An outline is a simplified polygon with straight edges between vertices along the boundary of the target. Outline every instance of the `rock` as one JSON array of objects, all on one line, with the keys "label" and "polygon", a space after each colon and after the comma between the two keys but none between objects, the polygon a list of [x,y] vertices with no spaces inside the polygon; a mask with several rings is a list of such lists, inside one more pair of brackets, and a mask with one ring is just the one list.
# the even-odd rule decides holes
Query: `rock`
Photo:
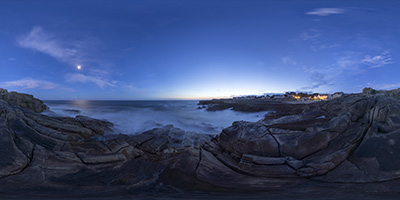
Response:
[{"label": "rock", "polygon": [[48,109],[48,106],[47,106],[40,100],[33,97],[32,95],[19,93],[13,92],[8,92],[7,90],[0,88],[0,99],[1,99],[11,104],[19,107],[28,109],[38,113],[43,112],[43,111]]},{"label": "rock", "polygon": [[296,171],[290,167],[286,165],[263,165],[246,162],[242,160],[239,164],[239,170],[252,175],[260,177],[267,177],[282,178],[293,177],[297,177],[296,172],[295,174]]},{"label": "rock", "polygon": [[254,163],[254,164],[267,165],[281,165],[285,163],[286,161],[286,159],[282,157],[266,157],[253,155],[247,154],[243,154],[242,159],[241,157],[241,162]]},{"label": "rock", "polygon": [[92,155],[89,155],[82,153],[77,153],[78,157],[81,159],[84,164],[97,164],[110,163],[122,161],[126,160],[125,156],[122,154],[115,153],[111,154]]},{"label": "rock", "polygon": [[131,146],[126,141],[122,140],[113,140],[109,141],[105,141],[107,142],[107,147],[114,153],[119,151],[125,148]]},{"label": "rock", "polygon": [[224,129],[220,135],[219,142],[224,150],[236,155],[237,158],[241,158],[243,154],[250,154],[269,157],[279,157],[280,153],[276,139],[270,134],[268,128],[262,124],[258,123],[245,122],[241,121],[242,122],[235,122],[229,127]]},{"label": "rock", "polygon": [[201,149],[196,147],[189,147],[175,153],[174,154],[168,161],[169,164],[168,169],[171,169],[179,171],[182,173],[189,174],[192,176],[196,176],[196,170],[198,166],[201,159]]},{"label": "rock", "polygon": [[31,154],[25,154],[18,148],[13,139],[13,135],[12,134],[8,129],[4,128],[0,128],[0,143],[1,147],[0,152],[0,178],[8,176],[19,173],[20,172],[29,164]]},{"label": "rock", "polygon": [[327,147],[330,141],[335,135],[334,133],[309,132],[305,132],[302,134],[273,134],[279,144],[280,154],[282,156],[291,156],[297,159],[302,159],[311,154],[317,152],[317,151]]},{"label": "rock", "polygon": [[218,180],[219,179],[223,178],[232,184],[233,180],[237,179],[241,176],[244,176],[240,174],[239,174],[223,164],[209,152],[204,150],[201,150],[201,159],[196,169],[196,174],[198,179],[212,184],[216,184],[222,186],[223,186],[223,183]]},{"label": "rock", "polygon": [[104,135],[105,132],[109,133],[113,132],[112,131],[111,127],[113,127],[113,123],[109,122],[103,120],[99,120],[91,118],[84,116],[79,115],[74,118],[85,127],[90,129],[99,135]]},{"label": "rock", "polygon": [[213,107],[212,103],[248,111],[271,108],[277,109],[258,122],[235,122],[216,136],[184,131],[171,125],[150,130],[138,135],[117,135],[112,132],[112,123],[82,116],[74,118],[51,117],[40,114],[40,102],[30,99],[28,105],[23,99],[28,99],[29,95],[9,93],[0,89],[0,181],[1,189],[23,191],[35,187],[58,191],[72,191],[76,189],[98,191],[157,191],[177,187],[192,190],[213,190],[234,189],[293,192],[298,191],[305,193],[312,191],[328,192],[335,188],[341,191],[353,191],[368,188],[379,194],[400,192],[399,184],[400,172],[400,147],[400,99],[397,90],[368,92],[361,94],[352,94],[328,101],[293,106],[276,102],[262,101],[252,101],[247,105],[242,101],[212,101],[206,105]]},{"label": "rock", "polygon": [[[238,165],[238,170],[243,171],[243,172],[257,176],[274,177],[298,177],[295,173],[295,169],[288,165],[286,165],[288,158],[279,157],[273,158],[275,157],[265,157],[252,155],[244,154]],[[290,161],[294,164],[293,160]]]},{"label": "rock", "polygon": [[362,171],[370,176],[369,180],[373,179],[375,181],[383,181],[388,180],[396,178],[394,177],[400,178],[400,162],[398,158],[400,155],[400,147],[396,144],[400,143],[400,129],[389,133],[380,133],[378,127],[371,127],[367,133],[364,139],[358,147],[354,152],[353,156],[349,157],[348,160],[358,166]]},{"label": "rock", "polygon": [[361,91],[366,94],[375,94],[376,92],[377,91],[372,88],[368,87],[365,88]]},{"label": "rock", "polygon": [[[222,187],[227,188],[235,188],[239,189],[248,188],[256,189],[265,188],[270,188],[270,189],[283,187],[283,185],[296,184],[304,183],[304,180],[296,179],[291,178],[290,180],[286,179],[279,179],[268,177],[263,177],[251,175],[240,173],[228,167],[222,163],[211,153],[202,149],[201,154],[201,159],[196,169],[196,177],[200,180],[213,185]],[[268,173],[268,171],[264,171],[261,168],[258,172]]]},{"label": "rock", "polygon": [[304,104],[294,104],[286,103],[281,101],[277,101],[265,99],[214,99],[212,100],[208,100],[200,101],[198,105],[207,106],[206,110],[213,111],[231,109],[236,111],[247,112],[271,111],[276,111],[275,115],[288,114],[298,114],[299,110],[301,113],[301,108],[304,107]]},{"label": "rock", "polygon": [[[383,94],[375,96],[366,96],[362,94],[345,96],[342,98],[309,106],[304,106],[300,114],[290,115],[275,114],[268,116],[262,121],[253,123],[249,122],[236,122],[230,127],[223,130],[217,142],[221,145],[222,150],[217,151],[209,150],[216,153],[215,157],[219,158],[222,152],[230,152],[224,156],[230,155],[233,160],[240,160],[239,164],[232,161],[228,166],[232,169],[236,169],[255,176],[276,177],[286,178],[295,176],[295,174],[305,177],[315,177],[323,175],[331,178],[319,178],[325,181],[333,180],[331,173],[336,174],[346,174],[350,172],[338,170],[346,170],[343,163],[354,167],[348,168],[355,176],[345,175],[352,178],[348,180],[344,178],[340,181],[346,182],[351,180],[355,182],[384,181],[396,179],[400,173],[397,169],[400,165],[393,161],[396,152],[400,152],[396,147],[398,132],[400,123],[398,119],[400,108],[400,100],[391,97],[391,93],[371,92],[371,94]],[[379,133],[384,134],[380,137],[374,136]],[[353,152],[359,152],[357,156]],[[360,180],[355,180],[357,176]],[[354,151],[357,145],[358,149]]]},{"label": "rock", "polygon": [[373,179],[367,177],[369,176],[365,173],[365,172],[361,170],[355,165],[346,159],[345,161],[341,163],[341,164],[324,176],[316,177],[314,179],[323,181],[327,182],[331,182],[352,183],[360,183],[364,182],[373,181]]},{"label": "rock", "polygon": [[187,147],[194,147],[198,146],[211,139],[211,135],[195,133],[193,132],[186,132],[183,130],[175,127],[171,125],[168,125],[161,128],[156,128],[145,132],[139,135],[133,136],[135,142],[135,146],[140,148],[145,151],[153,154],[160,153],[166,150],[169,150],[173,152],[178,149],[181,149]]},{"label": "rock", "polygon": [[68,113],[75,114],[79,114],[82,112],[80,110],[74,109],[63,109],[63,111]]},{"label": "rock", "polygon": [[79,134],[81,136],[85,138],[95,135],[95,133],[91,130],[87,128],[80,126],[75,125],[77,124],[66,123],[62,123],[65,121],[53,119],[51,118],[46,118],[42,117],[37,119],[36,118],[36,122],[41,125],[47,127],[57,130],[63,131],[66,132]]},{"label": "rock", "polygon": [[292,157],[286,157],[286,161],[287,165],[296,170],[304,166],[304,162],[302,160],[298,160]]},{"label": "rock", "polygon": [[371,123],[379,129],[378,131],[382,133],[386,133],[400,129],[400,105],[396,102],[399,102],[397,98],[384,97],[386,98],[379,97],[375,106],[371,111],[368,117],[368,121]]}]

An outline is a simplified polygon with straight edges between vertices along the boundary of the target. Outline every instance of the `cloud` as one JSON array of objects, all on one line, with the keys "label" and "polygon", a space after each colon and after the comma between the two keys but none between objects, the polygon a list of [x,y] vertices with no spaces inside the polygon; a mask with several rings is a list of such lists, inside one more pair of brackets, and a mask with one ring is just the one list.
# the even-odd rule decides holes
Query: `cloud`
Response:
[{"label": "cloud", "polygon": [[311,81],[311,85],[304,87],[300,88],[300,90],[310,90],[319,88],[323,86],[326,86],[333,85],[332,81],[333,77],[329,77],[329,76],[326,71],[327,70],[311,67],[313,68],[306,68],[306,71],[309,75],[309,77]]},{"label": "cloud", "polygon": [[309,75],[310,85],[299,89],[304,90],[316,89],[325,86],[331,86],[340,83],[342,79],[345,79],[349,77],[363,73],[367,70],[362,67],[362,57],[359,52],[346,52],[339,55],[335,59],[333,63],[328,65],[316,67],[304,67],[305,72]]},{"label": "cloud", "polygon": [[59,33],[50,32],[45,30],[39,26],[34,26],[30,32],[21,36],[17,37],[17,44],[21,47],[34,50],[43,53],[52,57],[58,60],[58,61],[73,65],[73,66],[78,65],[96,64],[98,66],[104,66],[108,63],[101,59],[99,59],[99,55],[96,53],[101,46],[101,42],[93,37],[86,37],[82,38],[82,34],[78,34],[74,32],[63,33],[57,32]]},{"label": "cloud", "polygon": [[15,61],[16,59],[12,57],[8,58],[9,61]]},{"label": "cloud", "polygon": [[330,38],[330,33],[325,31],[325,32],[319,29],[314,28],[310,28],[310,29],[304,31],[299,34],[298,39],[309,44],[310,49],[316,52],[318,51],[336,48],[337,48],[344,46],[338,43],[326,42],[326,38]]},{"label": "cloud", "polygon": [[53,83],[48,81],[42,80],[33,79],[29,77],[28,78],[24,78],[19,80],[13,81],[4,82],[0,82],[0,87],[8,88],[9,87],[22,87],[26,89],[41,89],[46,90],[55,89],[59,87],[59,85]]},{"label": "cloud", "polygon": [[374,82],[372,83],[367,83],[368,86],[374,88],[374,89],[383,90],[395,89],[400,88],[400,83],[391,83],[377,84]]},{"label": "cloud", "polygon": [[393,64],[391,56],[389,53],[389,51],[385,51],[378,55],[374,56],[366,55],[362,61],[363,64],[370,66],[370,68],[379,68],[389,64]]},{"label": "cloud", "polygon": [[345,73],[348,75],[357,75],[365,72],[366,71],[365,68],[362,67],[362,64],[359,53],[355,52],[347,52],[348,55],[345,55],[340,57],[336,59],[336,63],[331,67],[335,68],[337,70],[337,74]]},{"label": "cloud", "polygon": [[341,47],[343,45],[337,44],[317,44],[315,45],[311,45],[310,47],[313,51],[317,51],[329,49]]},{"label": "cloud", "polygon": [[[318,87],[333,85],[339,83],[341,79],[346,78],[353,77],[360,74],[367,72],[368,69],[382,67],[385,65],[393,63],[389,51],[383,51],[380,55],[374,56],[366,55],[359,52],[350,51],[338,55],[335,60],[331,65],[321,66],[317,68],[315,67],[304,67],[305,72],[309,74],[309,78],[311,82],[309,86],[301,88],[302,90],[315,89],[320,88]],[[370,85],[375,88],[380,89],[388,89],[392,88],[399,87],[400,85],[396,84],[383,84],[381,85]],[[365,65],[370,66],[366,69]]]},{"label": "cloud", "polygon": [[[99,58],[99,54],[96,54],[97,50],[95,49],[101,44],[93,38],[76,39],[78,36],[72,34],[73,38],[65,35],[65,33],[54,34],[44,30],[41,26],[34,26],[30,32],[16,39],[19,46],[41,52],[54,58],[61,62],[73,65],[74,67],[77,65],[82,65],[90,75],[86,75],[79,73],[70,73],[64,75],[66,82],[93,83],[102,88],[107,86],[114,87],[116,83],[105,81],[109,80],[110,74],[106,69],[111,67],[109,63]],[[88,66],[96,66],[96,68],[90,67]]]},{"label": "cloud", "polygon": [[324,16],[327,16],[335,14],[342,14],[346,12],[347,10],[340,8],[318,8],[311,11],[305,13],[307,14],[310,15]]},{"label": "cloud", "polygon": [[315,29],[312,29],[305,31],[300,34],[300,39],[304,41],[313,40],[311,41],[315,40],[314,41],[322,35],[320,30]]},{"label": "cloud", "polygon": [[106,86],[115,87],[116,81],[110,82],[103,80],[103,78],[95,76],[86,75],[78,73],[70,73],[65,75],[66,82],[70,82],[89,83],[93,83],[102,88],[103,88]]},{"label": "cloud", "polygon": [[76,41],[69,41],[59,38],[52,34],[45,32],[40,26],[34,26],[31,32],[17,39],[17,43],[22,47],[32,49],[43,53],[53,57],[62,62],[73,64],[73,65],[78,64],[82,61],[81,48],[82,44]]},{"label": "cloud", "polygon": [[282,63],[285,64],[297,65],[297,64],[292,58],[288,56],[284,56],[283,58],[282,56]]}]

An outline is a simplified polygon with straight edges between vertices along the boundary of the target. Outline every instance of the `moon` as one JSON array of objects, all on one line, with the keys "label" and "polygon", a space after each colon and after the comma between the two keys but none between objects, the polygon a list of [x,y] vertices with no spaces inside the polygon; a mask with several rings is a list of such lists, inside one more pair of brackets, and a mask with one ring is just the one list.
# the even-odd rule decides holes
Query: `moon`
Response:
[{"label": "moon", "polygon": [[77,68],[78,70],[82,69],[81,65],[78,65]]}]

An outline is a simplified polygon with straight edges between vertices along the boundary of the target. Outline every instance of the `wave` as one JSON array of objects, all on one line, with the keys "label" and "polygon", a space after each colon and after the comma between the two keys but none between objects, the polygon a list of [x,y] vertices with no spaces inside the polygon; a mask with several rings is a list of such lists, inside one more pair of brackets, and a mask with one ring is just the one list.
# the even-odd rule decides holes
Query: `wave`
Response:
[{"label": "wave", "polygon": [[83,115],[112,122],[115,126],[117,132],[125,134],[137,134],[151,129],[168,125],[172,125],[187,131],[209,134],[217,134],[221,132],[223,128],[230,126],[235,121],[258,121],[268,112],[248,113],[237,112],[232,110],[214,111],[210,112],[202,109],[197,109],[197,101],[129,101],[125,102],[113,101],[87,101],[83,102],[73,101],[54,101],[46,103],[51,109],[44,114],[51,115],[65,116],[74,117],[78,115]]}]

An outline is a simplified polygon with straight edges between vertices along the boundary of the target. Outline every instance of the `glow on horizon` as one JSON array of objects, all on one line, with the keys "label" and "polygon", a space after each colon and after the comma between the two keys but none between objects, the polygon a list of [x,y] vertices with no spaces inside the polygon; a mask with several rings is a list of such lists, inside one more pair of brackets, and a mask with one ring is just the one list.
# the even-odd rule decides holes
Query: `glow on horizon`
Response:
[{"label": "glow on horizon", "polygon": [[297,80],[289,75],[287,77],[285,81],[282,81],[282,78],[277,78],[272,76],[258,75],[249,75],[245,76],[244,73],[232,73],[228,75],[218,74],[207,76],[207,80],[206,82],[202,76],[192,76],[186,80],[188,83],[171,86],[172,91],[160,95],[160,98],[171,99],[185,99],[189,100],[202,99],[212,99],[229,98],[250,95],[262,95],[268,93],[283,93],[291,91],[294,91],[292,85],[295,84],[304,84],[301,80]]},{"label": "glow on horizon", "polygon": [[[174,100],[172,99],[181,100],[196,100],[217,99],[230,98],[234,97],[252,95],[256,95],[258,96],[263,95],[267,93],[283,93],[288,91],[290,90],[282,90],[282,91],[274,89],[267,90],[259,89],[260,90],[254,89],[249,89],[253,87],[249,87],[247,88],[243,86],[242,88],[236,87],[220,89],[217,90],[213,89],[207,88],[188,90],[182,90],[178,92],[169,95],[165,95],[161,98],[165,99],[169,99]],[[257,88],[261,88],[260,86]],[[254,87],[252,88],[256,88],[258,87]],[[198,87],[193,87],[196,88]]]},{"label": "glow on horizon", "polygon": [[65,3],[56,1],[52,2],[18,1],[0,1],[0,22],[2,29],[0,33],[0,60],[2,72],[0,76],[0,87],[34,95],[42,99],[130,100],[199,99],[226,98],[245,95],[261,95],[266,93],[305,92],[331,93],[342,91],[346,93],[359,92],[365,87],[380,89],[392,89],[400,87],[398,63],[400,59],[400,40],[398,36],[400,13],[396,10],[400,5],[397,1],[380,2],[366,1],[361,5],[351,1],[309,1],[301,3],[293,1],[231,1],[219,0],[202,2],[192,1],[130,1],[118,0],[111,3],[106,0],[98,0],[95,7],[91,1]]}]

